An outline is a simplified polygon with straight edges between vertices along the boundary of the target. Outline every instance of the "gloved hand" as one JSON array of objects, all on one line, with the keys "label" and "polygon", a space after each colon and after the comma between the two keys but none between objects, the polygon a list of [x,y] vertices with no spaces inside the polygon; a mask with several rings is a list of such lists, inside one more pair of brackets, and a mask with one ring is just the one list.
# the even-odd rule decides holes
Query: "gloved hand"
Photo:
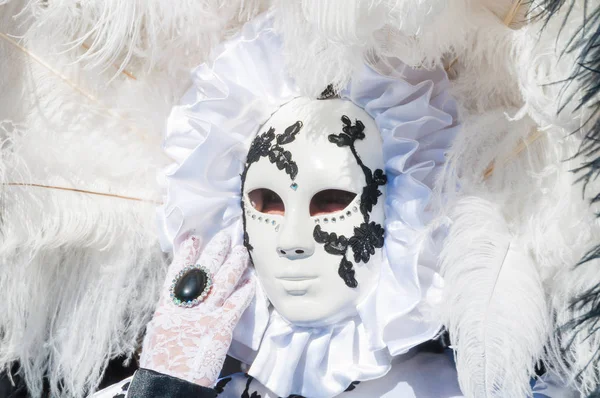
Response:
[{"label": "gloved hand", "polygon": [[[246,249],[242,246],[231,247],[231,240],[227,234],[222,232],[215,236],[200,255],[200,240],[192,236],[182,243],[169,269],[158,307],[147,329],[140,362],[141,367],[176,377],[207,387],[212,387],[218,377],[231,342],[234,329],[244,311],[250,303],[255,293],[255,281],[247,271],[249,256]],[[206,298],[195,307],[185,308],[176,305],[170,295],[170,289],[174,279],[186,266],[198,264],[206,268],[212,277],[213,283]]]}]

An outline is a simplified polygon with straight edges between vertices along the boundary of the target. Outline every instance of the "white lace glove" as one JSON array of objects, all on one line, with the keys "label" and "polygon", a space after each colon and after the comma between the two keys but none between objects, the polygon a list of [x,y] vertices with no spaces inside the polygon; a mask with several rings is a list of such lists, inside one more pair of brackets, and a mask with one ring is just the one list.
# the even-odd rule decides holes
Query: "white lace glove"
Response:
[{"label": "white lace glove", "polygon": [[[221,232],[211,240],[200,256],[200,240],[193,236],[183,242],[169,269],[158,307],[147,329],[140,362],[141,367],[176,377],[211,388],[218,377],[231,342],[233,330],[238,322],[240,317],[251,301],[255,292],[255,282],[247,270],[249,259],[247,251],[242,245],[231,248],[231,240],[227,234]],[[185,308],[175,305],[170,295],[170,287],[174,278],[185,266],[199,264],[209,271],[213,280],[212,288],[204,301],[194,307]]]}]

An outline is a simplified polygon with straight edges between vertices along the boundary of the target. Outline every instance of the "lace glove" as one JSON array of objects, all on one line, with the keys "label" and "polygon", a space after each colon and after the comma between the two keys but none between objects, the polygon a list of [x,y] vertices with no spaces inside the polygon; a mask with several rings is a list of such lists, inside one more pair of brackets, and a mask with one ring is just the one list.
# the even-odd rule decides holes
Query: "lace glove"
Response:
[{"label": "lace glove", "polygon": [[[255,282],[248,271],[249,257],[246,249],[242,246],[231,247],[231,240],[227,234],[219,233],[209,243],[200,256],[200,240],[193,236],[183,242],[170,267],[158,307],[147,329],[140,362],[141,367],[189,381],[207,387],[212,387],[217,379],[232,340],[232,333],[240,317],[251,301],[255,292]],[[195,307],[187,308],[177,306],[169,295],[172,282],[178,273],[187,266],[198,264],[208,270],[213,279],[213,283],[207,297]]]}]

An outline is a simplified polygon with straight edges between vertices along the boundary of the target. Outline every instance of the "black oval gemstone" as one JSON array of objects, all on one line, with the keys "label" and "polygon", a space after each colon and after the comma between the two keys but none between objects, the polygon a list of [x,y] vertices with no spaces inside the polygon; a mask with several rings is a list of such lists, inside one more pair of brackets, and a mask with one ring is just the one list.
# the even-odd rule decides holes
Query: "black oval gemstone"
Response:
[{"label": "black oval gemstone", "polygon": [[175,297],[183,302],[192,301],[201,295],[206,287],[207,281],[207,276],[203,270],[195,268],[185,273],[177,282],[174,288],[174,293]]}]

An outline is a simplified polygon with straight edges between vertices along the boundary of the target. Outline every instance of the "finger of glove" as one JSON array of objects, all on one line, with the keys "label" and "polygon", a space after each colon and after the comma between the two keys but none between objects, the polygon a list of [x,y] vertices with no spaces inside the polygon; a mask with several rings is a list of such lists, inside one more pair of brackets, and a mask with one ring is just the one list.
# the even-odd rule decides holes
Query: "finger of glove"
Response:
[{"label": "finger of glove", "polygon": [[234,292],[226,299],[223,305],[223,311],[229,313],[229,315],[234,315],[236,322],[244,311],[245,311],[252,301],[255,295],[256,289],[256,277],[252,274],[250,270],[247,270]]},{"label": "finger of glove", "polygon": [[215,307],[220,307],[232,293],[238,285],[243,274],[248,267],[249,261],[249,256],[247,250],[242,246],[236,246],[231,252],[223,265],[217,272],[214,277],[213,284],[213,291],[211,295],[211,299]]},{"label": "finger of glove", "polygon": [[206,268],[212,277],[214,276],[225,260],[231,249],[231,239],[228,233],[224,232],[220,232],[214,236],[206,246],[201,255],[198,264]]},{"label": "finger of glove", "polygon": [[168,297],[170,287],[179,272],[188,265],[194,264],[200,255],[200,249],[201,239],[195,236],[191,236],[184,241],[183,241],[179,247],[178,252],[176,253],[172,262],[168,269],[163,289],[163,296],[167,295]]},{"label": "finger of glove", "polygon": [[170,296],[170,290],[173,285],[177,283],[178,275],[186,266],[193,265],[197,263],[204,266],[208,271],[210,275],[215,274],[213,270],[218,268],[222,264],[229,249],[231,240],[228,234],[224,232],[220,232],[212,238],[203,250],[201,250],[201,239],[195,236],[192,236],[182,242],[168,271],[163,290],[163,299],[160,304],[165,304],[171,301]]}]

